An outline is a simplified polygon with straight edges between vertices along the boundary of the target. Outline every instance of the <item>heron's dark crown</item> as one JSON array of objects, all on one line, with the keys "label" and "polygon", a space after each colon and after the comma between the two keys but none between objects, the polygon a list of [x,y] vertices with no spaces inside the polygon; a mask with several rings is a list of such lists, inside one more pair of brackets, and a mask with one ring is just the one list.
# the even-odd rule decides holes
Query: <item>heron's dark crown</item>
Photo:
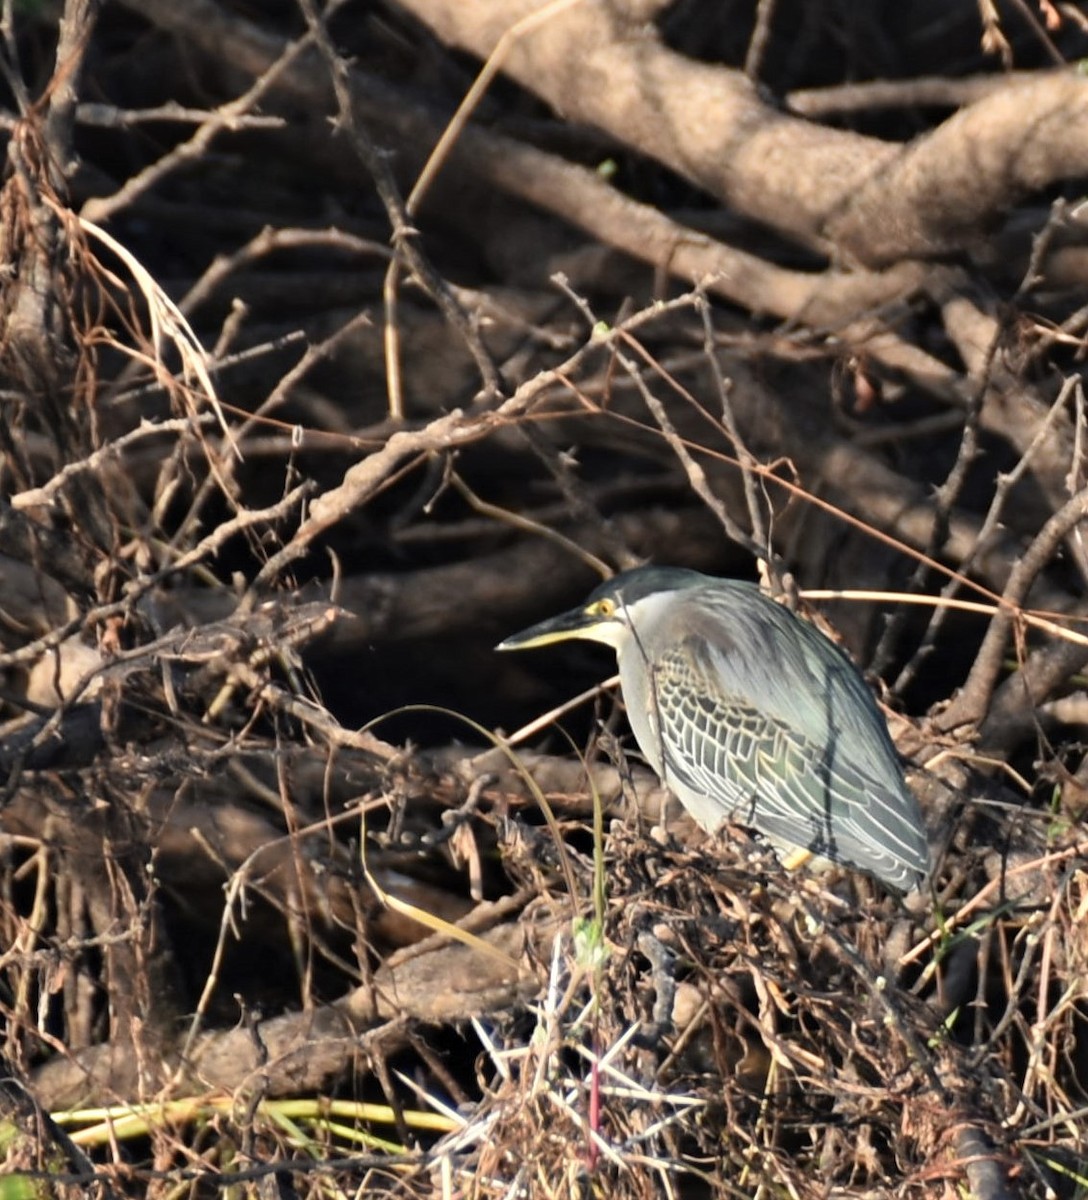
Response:
[{"label": "heron's dark crown", "polygon": [[708,577],[694,570],[651,565],[639,567],[622,572],[597,587],[586,600],[587,607],[594,602],[605,598],[617,600],[626,605],[632,605],[649,596],[660,593],[685,590],[706,582]]}]

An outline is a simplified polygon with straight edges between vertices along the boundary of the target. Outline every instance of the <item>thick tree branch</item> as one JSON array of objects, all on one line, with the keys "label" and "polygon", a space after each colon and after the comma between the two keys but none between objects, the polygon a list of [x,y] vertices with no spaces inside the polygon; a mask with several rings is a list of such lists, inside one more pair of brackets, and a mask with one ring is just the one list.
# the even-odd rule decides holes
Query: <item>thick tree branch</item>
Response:
[{"label": "thick tree branch", "polygon": [[975,243],[997,216],[1028,192],[1088,170],[1088,81],[1074,74],[1057,74],[983,98],[926,136],[904,147],[801,120],[767,105],[740,72],[695,62],[667,49],[650,29],[621,21],[603,0],[554,7],[553,14],[517,35],[517,25],[547,8],[549,0],[402,0],[445,41],[487,59],[507,37],[504,70],[569,119],[591,123],[685,176],[739,213],[765,223],[805,245],[875,267],[910,258],[942,256]]}]

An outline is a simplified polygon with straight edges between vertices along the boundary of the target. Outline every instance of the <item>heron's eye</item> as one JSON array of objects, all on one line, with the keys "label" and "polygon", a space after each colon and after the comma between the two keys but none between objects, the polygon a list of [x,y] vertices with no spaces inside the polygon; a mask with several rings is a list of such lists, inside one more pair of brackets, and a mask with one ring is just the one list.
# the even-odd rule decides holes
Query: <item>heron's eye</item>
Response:
[{"label": "heron's eye", "polygon": [[614,615],[616,608],[616,602],[608,598],[603,598],[590,605],[586,610],[588,615],[603,618],[609,618]]}]

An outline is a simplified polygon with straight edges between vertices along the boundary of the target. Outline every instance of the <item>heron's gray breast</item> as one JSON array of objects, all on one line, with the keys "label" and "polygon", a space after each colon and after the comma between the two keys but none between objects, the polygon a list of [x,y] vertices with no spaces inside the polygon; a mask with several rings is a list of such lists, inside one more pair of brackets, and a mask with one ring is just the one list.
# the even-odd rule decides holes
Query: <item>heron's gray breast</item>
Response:
[{"label": "heron's gray breast", "polygon": [[642,649],[632,637],[620,652],[619,659],[621,687],[629,723],[639,748],[658,775],[663,777],[663,753],[653,664],[645,661]]}]

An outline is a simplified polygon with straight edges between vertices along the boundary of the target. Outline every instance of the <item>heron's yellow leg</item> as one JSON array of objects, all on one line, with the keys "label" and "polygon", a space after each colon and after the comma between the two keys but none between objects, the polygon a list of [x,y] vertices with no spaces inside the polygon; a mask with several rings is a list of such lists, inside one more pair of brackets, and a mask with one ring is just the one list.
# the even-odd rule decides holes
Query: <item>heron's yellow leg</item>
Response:
[{"label": "heron's yellow leg", "polygon": [[812,860],[814,856],[812,851],[805,849],[797,849],[782,857],[783,864],[787,870],[792,871],[796,870],[808,863]]}]

